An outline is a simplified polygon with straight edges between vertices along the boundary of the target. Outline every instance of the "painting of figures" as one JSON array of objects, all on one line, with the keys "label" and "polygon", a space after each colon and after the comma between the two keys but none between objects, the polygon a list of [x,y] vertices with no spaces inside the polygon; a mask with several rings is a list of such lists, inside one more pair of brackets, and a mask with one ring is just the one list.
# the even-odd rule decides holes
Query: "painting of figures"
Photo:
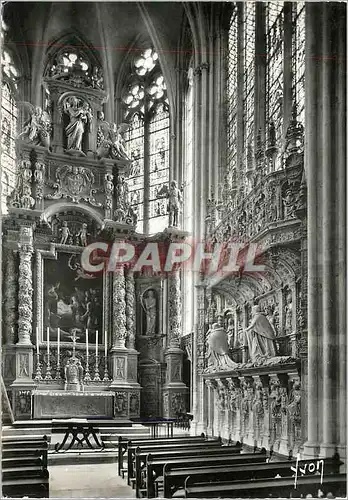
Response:
[{"label": "painting of figures", "polygon": [[96,330],[100,331],[99,338],[101,343],[102,321],[102,276],[91,275],[83,271],[80,265],[80,256],[75,254],[59,253],[57,260],[44,260],[44,325],[43,340],[47,342],[47,328],[49,328],[50,336],[50,341],[56,341],[58,329],[60,327],[60,342],[72,342],[72,331],[76,330],[77,343],[86,343],[86,329],[88,329],[88,339],[92,344],[96,339]]}]

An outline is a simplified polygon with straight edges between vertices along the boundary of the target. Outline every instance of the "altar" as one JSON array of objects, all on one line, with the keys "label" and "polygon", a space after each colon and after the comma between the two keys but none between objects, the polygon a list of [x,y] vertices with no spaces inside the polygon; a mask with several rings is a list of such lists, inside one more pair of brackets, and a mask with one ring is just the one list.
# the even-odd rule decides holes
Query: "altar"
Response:
[{"label": "altar", "polygon": [[33,402],[33,417],[37,419],[62,418],[81,417],[79,418],[106,417],[113,418],[114,414],[113,410],[114,406],[114,394],[106,391],[102,392],[91,392],[55,390],[34,390],[32,394]]}]

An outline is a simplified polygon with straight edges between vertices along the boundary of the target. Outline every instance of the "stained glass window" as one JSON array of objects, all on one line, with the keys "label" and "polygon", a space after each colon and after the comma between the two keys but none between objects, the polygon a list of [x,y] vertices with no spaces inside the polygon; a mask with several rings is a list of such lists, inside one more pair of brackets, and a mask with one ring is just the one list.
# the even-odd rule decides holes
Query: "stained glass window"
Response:
[{"label": "stained glass window", "polygon": [[238,24],[237,9],[234,10],[230,20],[228,39],[227,66],[227,169],[230,173],[236,169],[237,157],[237,106],[238,102],[237,97],[238,60],[238,48],[237,44],[238,40]]},{"label": "stained glass window", "polygon": [[305,92],[305,13],[305,2],[294,2],[293,5],[293,53],[292,57],[293,65],[293,96],[297,106],[297,118],[304,126],[305,114],[304,110]]},{"label": "stained glass window", "polygon": [[253,146],[254,138],[254,104],[255,68],[255,2],[245,2],[244,7],[244,87],[244,105],[245,127],[244,133],[245,141],[245,145],[244,150],[246,155],[249,145]]},{"label": "stained glass window", "polygon": [[276,135],[276,140],[278,144],[282,137],[283,115],[283,69],[284,47],[284,30],[283,26],[284,20],[284,7],[283,2],[275,1],[267,3],[266,30],[267,69],[266,72],[267,77],[266,84],[266,100],[267,118],[268,124],[274,123]]},{"label": "stained glass window", "polygon": [[164,194],[169,182],[169,110],[166,85],[162,74],[160,70],[158,54],[151,48],[145,50],[133,60],[133,71],[123,91],[122,97],[125,118],[131,125],[126,138],[129,153],[133,161],[128,181],[131,194],[131,204],[138,209],[138,230],[153,233],[159,232],[168,226],[168,202]]},{"label": "stained glass window", "polygon": [[16,101],[14,97],[14,89],[17,88],[18,72],[9,52],[3,49],[2,58],[2,69],[3,75],[1,101],[1,142],[2,190],[2,197],[1,201],[2,205],[2,213],[7,213],[6,197],[11,193],[15,186],[16,182],[16,155],[15,140],[17,136],[18,111]]}]

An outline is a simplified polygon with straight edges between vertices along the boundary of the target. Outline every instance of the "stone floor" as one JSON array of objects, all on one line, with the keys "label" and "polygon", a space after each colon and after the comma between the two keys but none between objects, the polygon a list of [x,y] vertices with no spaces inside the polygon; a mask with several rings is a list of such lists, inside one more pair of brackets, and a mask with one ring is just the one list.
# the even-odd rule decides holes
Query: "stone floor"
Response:
[{"label": "stone floor", "polygon": [[117,475],[117,463],[97,464],[59,465],[49,466],[50,482],[50,498],[135,498],[135,492],[127,485],[126,481],[121,478]]}]

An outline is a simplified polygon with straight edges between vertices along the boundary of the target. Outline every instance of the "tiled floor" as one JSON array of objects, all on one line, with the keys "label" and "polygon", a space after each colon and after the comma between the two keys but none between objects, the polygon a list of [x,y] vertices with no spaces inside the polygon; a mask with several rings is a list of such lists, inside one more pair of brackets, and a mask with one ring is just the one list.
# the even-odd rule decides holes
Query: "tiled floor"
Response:
[{"label": "tiled floor", "polygon": [[109,464],[95,464],[63,465],[49,466],[50,480],[50,498],[135,498],[135,492],[127,485],[126,481],[121,478],[117,475],[117,463]]}]

